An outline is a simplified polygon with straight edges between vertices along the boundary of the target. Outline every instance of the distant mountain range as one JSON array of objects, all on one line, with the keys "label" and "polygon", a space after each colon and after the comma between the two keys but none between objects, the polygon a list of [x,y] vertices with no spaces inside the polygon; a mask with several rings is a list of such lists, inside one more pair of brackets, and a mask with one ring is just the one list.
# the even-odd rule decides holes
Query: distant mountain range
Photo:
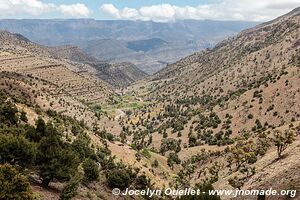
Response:
[{"label": "distant mountain range", "polygon": [[163,23],[139,21],[126,21],[120,20],[106,21],[102,21],[91,19],[53,19],[49,20],[29,19],[20,20],[10,19],[4,19],[0,21],[0,28],[12,32],[21,34],[28,38],[32,41],[37,43],[50,46],[65,45],[77,45],[90,55],[95,57],[100,60],[114,63],[121,62],[131,62],[147,73],[153,73],[164,67],[168,63],[174,62],[187,55],[213,46],[218,42],[228,37],[236,34],[242,30],[257,25],[253,22],[214,21],[206,20],[202,21],[192,20],[181,20],[171,23]]}]

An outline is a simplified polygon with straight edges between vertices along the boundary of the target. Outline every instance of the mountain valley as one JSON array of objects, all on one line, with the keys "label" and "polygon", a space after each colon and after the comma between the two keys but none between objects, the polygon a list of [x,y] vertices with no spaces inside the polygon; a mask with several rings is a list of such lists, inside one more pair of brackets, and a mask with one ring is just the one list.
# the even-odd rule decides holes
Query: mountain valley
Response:
[{"label": "mountain valley", "polygon": [[[207,26],[209,31],[205,34],[195,27],[196,21],[179,21],[171,25],[149,22],[113,22],[115,39],[108,39],[112,31],[100,32],[106,39],[91,31],[89,41],[79,40],[86,37],[84,30],[89,26],[108,26],[106,21],[86,20],[82,25],[82,20],[51,21],[27,20],[0,20],[0,28],[10,26],[10,30],[0,32],[0,182],[10,184],[1,173],[6,170],[15,175],[15,183],[26,192],[20,193],[20,199],[175,199],[168,196],[112,196],[112,188],[119,188],[122,192],[127,188],[141,190],[149,188],[155,189],[172,188],[179,189],[196,188],[206,192],[197,196],[181,196],[176,199],[238,199],[243,200],[300,198],[299,194],[264,196],[207,195],[209,190],[222,190],[250,189],[300,190],[300,184],[300,7],[288,13],[271,21],[250,28],[249,23],[217,22],[202,21],[198,27]],[[64,37],[54,31],[57,24],[72,25],[81,31],[72,38],[73,29],[67,29]],[[33,36],[34,40],[26,38],[32,30],[25,29],[31,23],[36,24],[33,30],[48,31],[43,37]],[[190,36],[199,35],[191,40],[176,40],[189,31],[196,31]],[[140,30],[134,27],[141,23],[144,29],[140,37],[132,38],[132,32]],[[173,40],[161,36],[173,31]],[[71,38],[78,43],[70,45],[64,38]],[[155,25],[166,31],[155,32]],[[248,28],[233,37],[241,28]],[[0,199],[6,194],[0,191]],[[123,24],[131,25],[125,30]],[[208,38],[211,32],[217,33]]]}]

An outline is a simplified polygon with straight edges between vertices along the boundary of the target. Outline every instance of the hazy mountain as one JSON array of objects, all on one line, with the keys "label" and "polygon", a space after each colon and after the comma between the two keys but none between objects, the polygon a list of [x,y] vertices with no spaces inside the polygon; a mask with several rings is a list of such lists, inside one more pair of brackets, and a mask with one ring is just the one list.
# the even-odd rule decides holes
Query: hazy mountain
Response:
[{"label": "hazy mountain", "polygon": [[206,20],[202,21],[192,20],[181,20],[171,23],[160,23],[148,21],[122,21],[118,20],[112,21],[101,21],[90,19],[50,20],[13,20],[6,19],[0,21],[0,28],[13,32],[21,34],[33,41],[45,45],[62,45],[66,44],[77,45],[91,55],[101,60],[111,62],[131,62],[144,71],[151,73],[155,72],[164,67],[166,63],[174,62],[179,59],[192,53],[212,46],[223,39],[236,34],[243,29],[254,26],[257,23],[251,22],[238,22],[214,21]]}]

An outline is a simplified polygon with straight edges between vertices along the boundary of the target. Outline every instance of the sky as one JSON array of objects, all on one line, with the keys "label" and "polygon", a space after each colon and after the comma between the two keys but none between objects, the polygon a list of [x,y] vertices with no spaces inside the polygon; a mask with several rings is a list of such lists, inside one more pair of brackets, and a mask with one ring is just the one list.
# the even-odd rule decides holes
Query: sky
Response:
[{"label": "sky", "polygon": [[31,19],[74,18],[92,18],[100,20],[136,20],[164,22],[170,22],[183,19],[192,19],[201,20],[205,19],[214,20],[255,21],[265,21],[273,19],[292,10],[293,9],[300,6],[300,0],[167,0],[79,0],[0,0],[0,18],[15,18],[20,19],[27,18]]}]

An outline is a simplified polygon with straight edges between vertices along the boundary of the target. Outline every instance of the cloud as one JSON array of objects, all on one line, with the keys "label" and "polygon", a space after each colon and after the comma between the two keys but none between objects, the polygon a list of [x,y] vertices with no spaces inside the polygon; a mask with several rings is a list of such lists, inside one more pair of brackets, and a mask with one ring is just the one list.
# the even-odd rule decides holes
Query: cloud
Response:
[{"label": "cloud", "polygon": [[57,7],[58,10],[65,15],[75,17],[88,17],[90,13],[90,10],[83,4],[78,3],[78,4],[65,5],[61,5]]},{"label": "cloud", "polygon": [[[116,18],[121,18],[120,11],[112,4],[103,4],[101,7],[102,10],[106,13],[107,13]],[[125,11],[125,8],[124,9]]]},{"label": "cloud", "polygon": [[102,12],[106,13],[117,19],[138,20],[149,20],[163,22],[173,21],[177,19],[200,19],[223,20],[259,21],[265,21],[270,20],[289,11],[294,8],[300,5],[300,0],[238,0],[221,0],[216,3],[208,4],[204,4],[192,7],[193,6],[187,6],[181,7],[168,4],[161,4],[149,6],[145,6],[137,9],[125,7],[126,8],[120,9],[116,8],[113,4],[103,4],[100,8]]},{"label": "cloud", "polygon": [[17,14],[28,14],[34,16],[38,16],[45,13],[54,12],[58,12],[66,16],[77,17],[86,17],[90,14],[90,10],[83,4],[58,5],[51,3],[43,3],[42,1],[38,0],[0,0],[0,16],[6,17],[11,16],[13,16]]}]

